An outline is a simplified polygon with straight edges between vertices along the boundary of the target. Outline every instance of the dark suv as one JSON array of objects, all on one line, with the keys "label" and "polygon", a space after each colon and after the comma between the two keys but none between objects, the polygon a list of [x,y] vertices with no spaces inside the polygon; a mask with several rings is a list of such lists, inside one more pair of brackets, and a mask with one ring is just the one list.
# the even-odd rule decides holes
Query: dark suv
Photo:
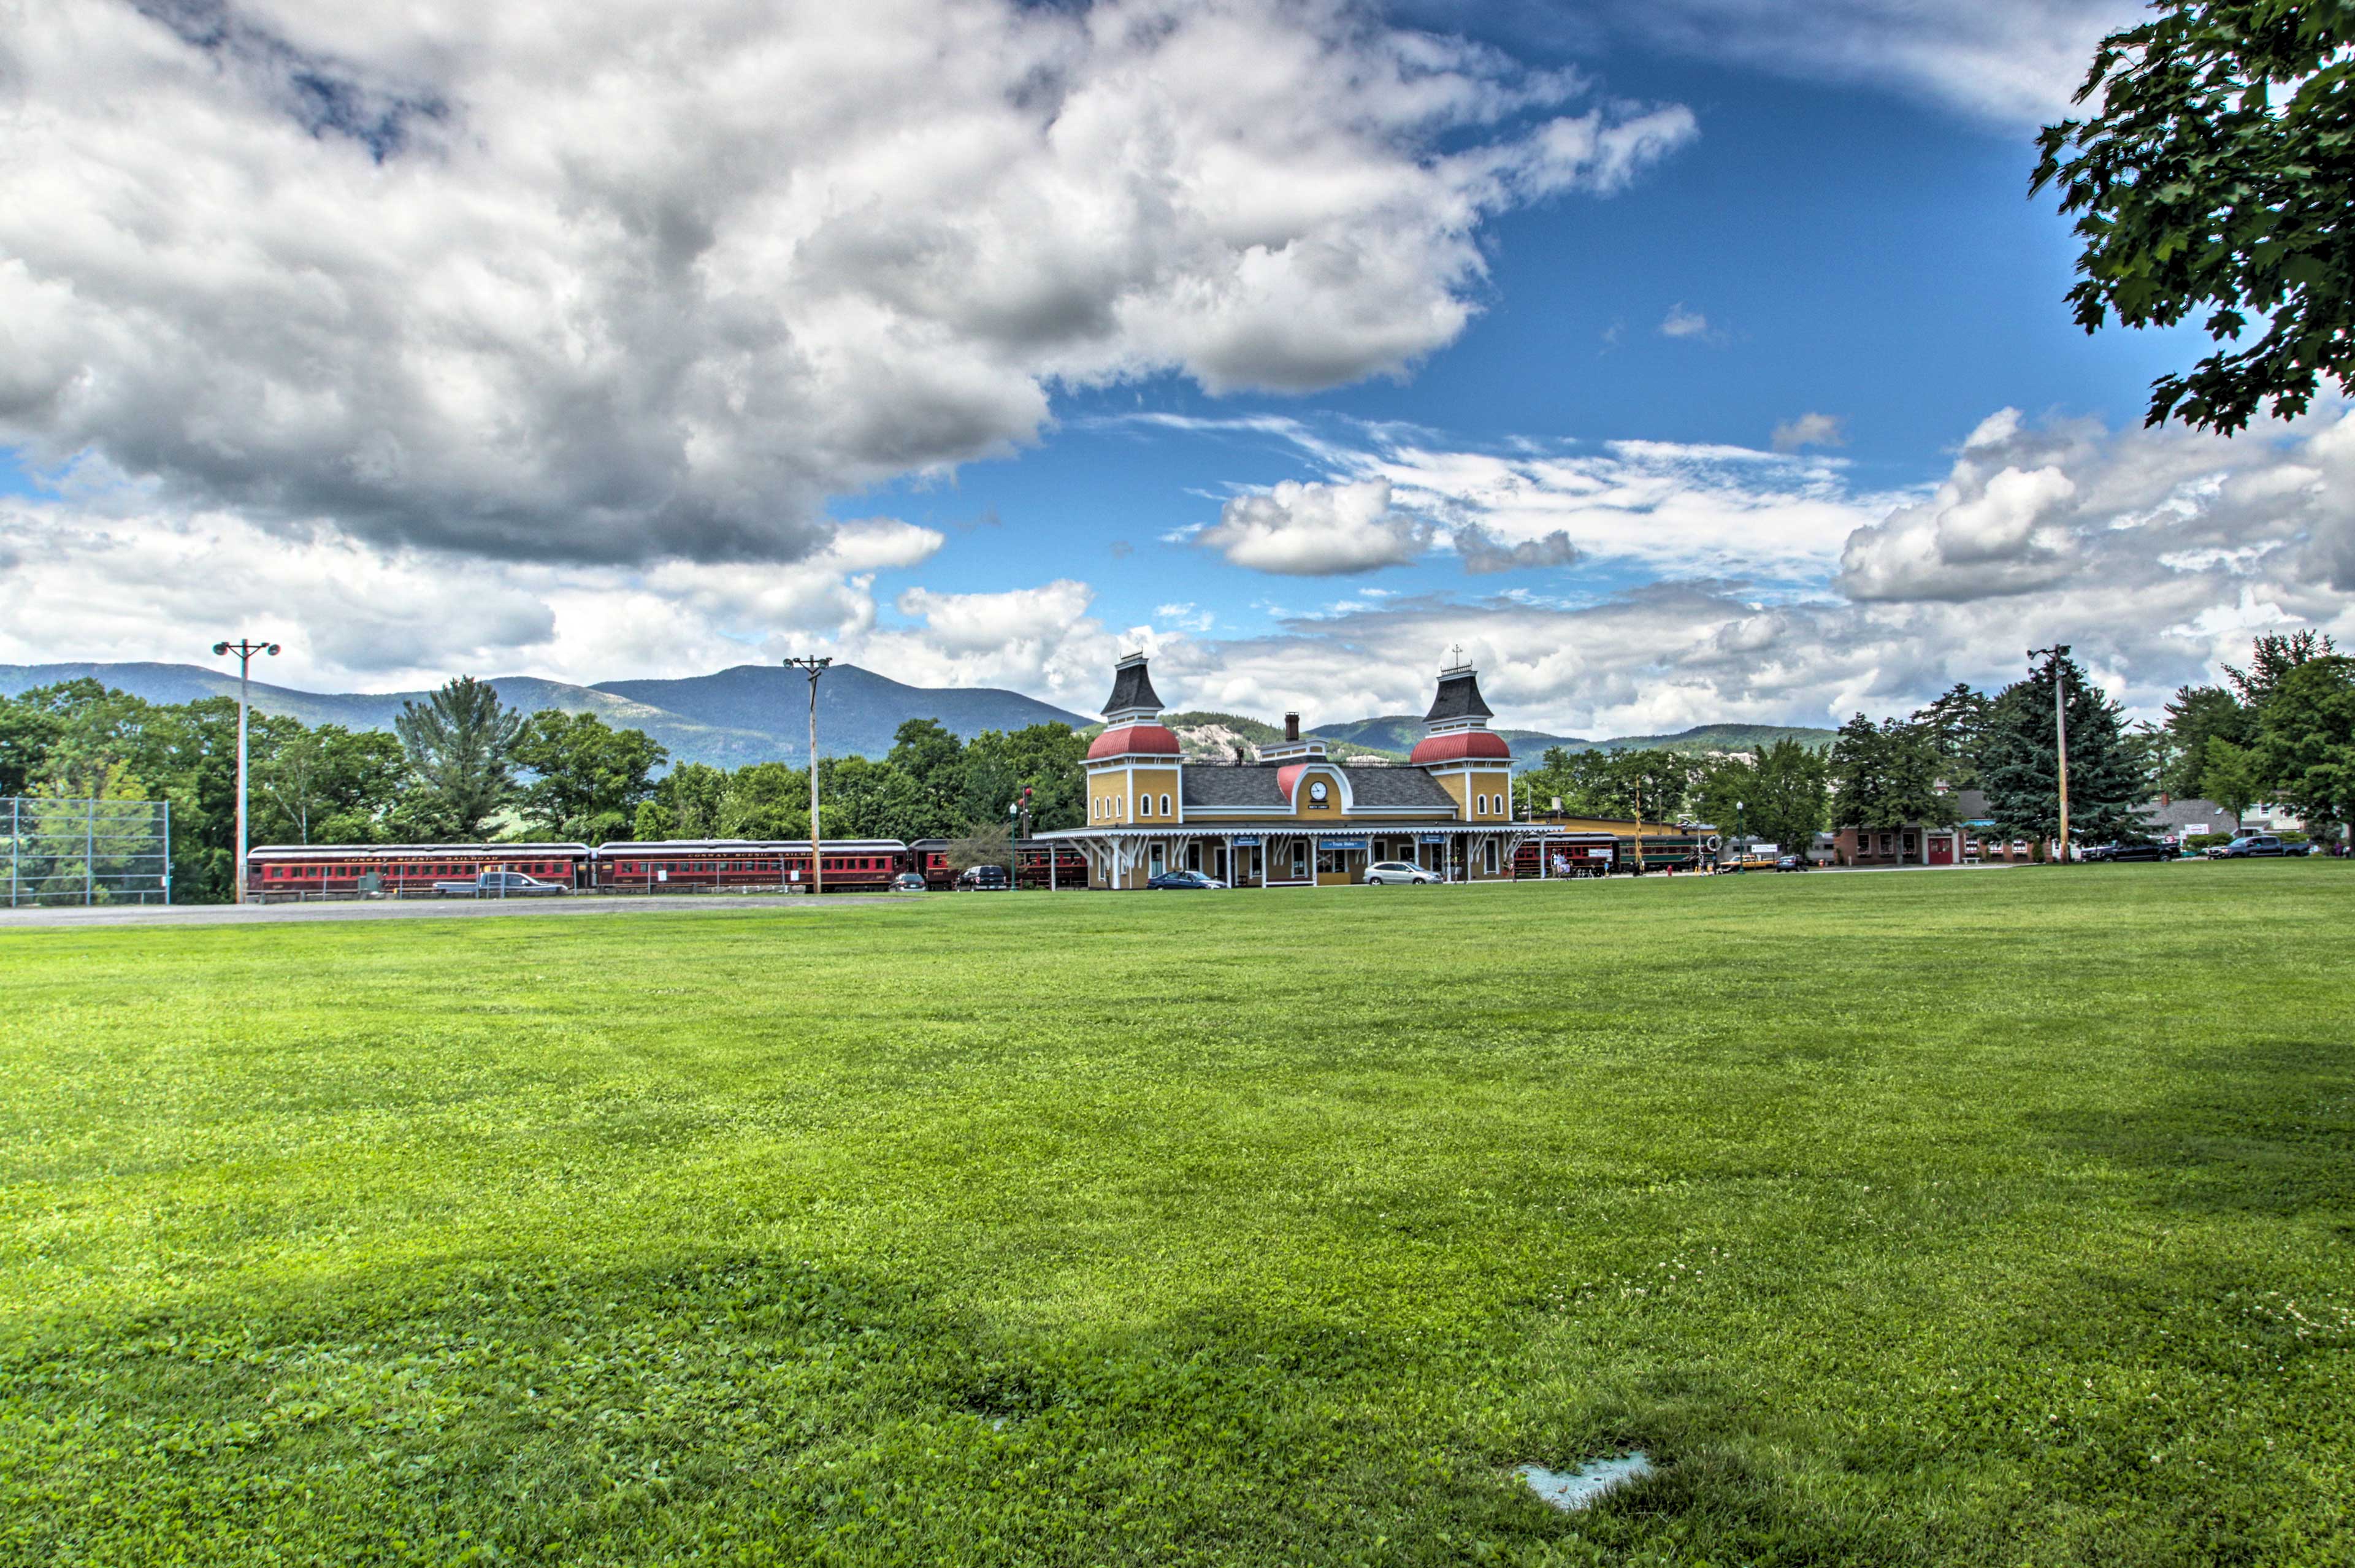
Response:
[{"label": "dark suv", "polygon": [[[2285,856],[2293,852],[2292,848],[2276,836],[2265,834],[2238,836],[2227,844],[2211,848],[2209,852],[2211,858],[2223,859]],[[2305,845],[2297,845],[2295,852],[2304,854]]]},{"label": "dark suv", "polygon": [[959,891],[1006,891],[1010,885],[1007,870],[1003,865],[984,864],[968,868],[956,878],[955,888]]}]

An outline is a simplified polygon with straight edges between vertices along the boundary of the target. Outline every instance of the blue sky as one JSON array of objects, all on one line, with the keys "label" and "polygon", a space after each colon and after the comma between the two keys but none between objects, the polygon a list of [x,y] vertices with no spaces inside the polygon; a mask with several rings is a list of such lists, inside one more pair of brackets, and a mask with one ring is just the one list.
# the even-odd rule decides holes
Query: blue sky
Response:
[{"label": "blue sky", "polygon": [[[1101,568],[1102,605],[1114,616],[1142,620],[1173,597],[1209,605],[1234,628],[1268,629],[1253,602],[1284,595],[1203,551],[1154,542],[1175,528],[1209,521],[1231,488],[1319,477],[1316,462],[1286,443],[1241,432],[1183,434],[1114,421],[1146,411],[1214,421],[1269,418],[1420,425],[1457,443],[1503,446],[1519,438],[1593,445],[1621,439],[1767,447],[1776,426],[1812,411],[1840,419],[1846,444],[1833,450],[1867,488],[1895,489],[1934,483],[1979,420],[2003,406],[2137,423],[2149,380],[2198,347],[2197,334],[2082,333],[2062,304],[2075,254],[2065,221],[2026,192],[2031,134],[1881,86],[1825,87],[1683,60],[1621,55],[1606,68],[1613,90],[1690,102],[1701,134],[1631,189],[1603,200],[1570,195],[1497,219],[1483,234],[1491,271],[1473,325],[1413,372],[1313,394],[1209,396],[1180,375],[1058,399],[1059,427],[1013,460],[965,465],[949,485],[916,480],[837,504],[842,517],[873,507],[950,530],[989,514],[1012,526],[954,533],[937,560],[975,588],[1012,588],[1125,539],[1141,554]],[[1379,584],[1403,592],[1459,588],[1445,562],[1385,575]],[[1708,320],[1704,334],[1673,339],[1658,328],[1679,306]]]},{"label": "blue sky", "polygon": [[[2073,640],[2116,697],[2142,713],[2265,628],[2350,624],[2355,563],[2339,406],[2230,442],[2139,428],[2147,382],[2199,351],[2193,334],[2082,334],[2064,309],[2074,249],[2050,200],[2027,195],[2035,125],[2061,112],[2093,40],[2132,7],[2093,0],[1934,14],[1900,0],[1829,0],[1798,27],[1765,0],[1663,0],[1657,6],[1123,3],[1030,9],[982,0],[891,0],[859,13],[785,6],[722,49],[687,4],[663,37],[614,37],[561,6],[337,17],[284,3],[230,6],[227,27],[191,35],[135,13],[35,21],[17,60],[45,127],[0,183],[1,308],[17,347],[0,397],[0,659],[195,657],[230,605],[287,643],[290,681],[386,689],[465,670],[588,680],[684,673],[816,648],[919,683],[1007,685],[1088,710],[1115,651],[1146,645],[1174,702],[1341,720],[1416,704],[1443,648],[1465,644],[1509,720],[1582,733],[1902,711],[1957,679],[2000,683],[2030,643]],[[330,78],[355,113],[321,124],[286,80]]]}]

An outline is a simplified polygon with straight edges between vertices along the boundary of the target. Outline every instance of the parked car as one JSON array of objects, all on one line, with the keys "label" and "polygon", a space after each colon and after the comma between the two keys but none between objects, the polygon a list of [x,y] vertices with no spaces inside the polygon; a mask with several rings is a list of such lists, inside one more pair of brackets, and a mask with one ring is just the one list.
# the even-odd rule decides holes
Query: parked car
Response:
[{"label": "parked car", "polygon": [[1210,891],[1226,889],[1226,883],[1199,871],[1180,869],[1167,871],[1150,878],[1147,885],[1149,889],[1164,891]]},{"label": "parked car", "polygon": [[[2211,848],[2208,852],[2210,858],[2223,859],[2284,856],[2292,852],[2292,848],[2276,836],[2268,834],[2238,836],[2226,844]],[[2305,853],[2305,846],[2298,845],[2295,852]]]},{"label": "parked car", "polygon": [[954,886],[957,891],[1006,891],[1011,886],[1007,868],[993,863],[968,868],[957,877]]},{"label": "parked car", "polygon": [[1811,862],[1800,855],[1783,855],[1776,859],[1774,869],[1778,872],[1803,872],[1812,869]]},{"label": "parked car", "polygon": [[1443,880],[1439,872],[1407,862],[1383,861],[1369,865],[1363,875],[1363,882],[1367,885],[1438,883]]},{"label": "parked car", "polygon": [[543,880],[520,872],[485,869],[474,878],[462,880],[442,880],[432,883],[436,896],[483,898],[555,896],[566,894],[570,890],[557,882]]},{"label": "parked car", "polygon": [[902,872],[894,876],[890,884],[891,890],[897,891],[912,891],[921,892],[926,891],[927,884],[923,875],[916,872]]},{"label": "parked car", "polygon": [[2083,859],[2105,862],[2139,861],[2164,862],[2177,858],[2173,847],[2158,839],[2124,842],[2099,847],[2099,852],[2087,851]]}]

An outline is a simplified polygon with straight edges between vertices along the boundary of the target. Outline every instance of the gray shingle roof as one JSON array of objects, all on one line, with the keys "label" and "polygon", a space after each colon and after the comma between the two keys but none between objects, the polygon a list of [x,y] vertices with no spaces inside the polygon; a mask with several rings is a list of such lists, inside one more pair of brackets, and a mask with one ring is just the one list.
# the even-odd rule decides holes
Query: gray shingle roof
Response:
[{"label": "gray shingle roof", "polygon": [[1113,692],[1100,711],[1108,714],[1136,709],[1159,709],[1164,707],[1151,685],[1146,663],[1141,660],[1118,668]]},{"label": "gray shingle roof", "polygon": [[1443,676],[1431,708],[1425,716],[1426,722],[1471,718],[1487,719],[1494,715],[1481,697],[1476,683],[1476,675],[1468,670],[1459,674]]},{"label": "gray shingle roof", "polygon": [[1187,763],[1182,771],[1182,791],[1185,806],[1248,807],[1284,811],[1289,806],[1279,786],[1276,766]]},{"label": "gray shingle roof", "polygon": [[2151,827],[2161,830],[2179,830],[2195,824],[2207,824],[2210,831],[2223,831],[2232,826],[2236,819],[2229,809],[2213,802],[2202,799],[2176,799],[2165,805],[2151,802],[2137,807],[2137,812]]},{"label": "gray shingle roof", "polygon": [[1366,766],[1345,768],[1356,805],[1364,809],[1397,809],[1444,806],[1453,811],[1455,799],[1428,773],[1417,768]]},{"label": "gray shingle roof", "polygon": [[[1278,775],[1282,764],[1260,763],[1241,765],[1188,763],[1182,772],[1182,795],[1186,807],[1244,807],[1288,814],[1293,807],[1281,790]],[[1429,773],[1411,767],[1357,766],[1337,768],[1347,778],[1355,806],[1366,810],[1428,808],[1455,809],[1453,798]]]}]

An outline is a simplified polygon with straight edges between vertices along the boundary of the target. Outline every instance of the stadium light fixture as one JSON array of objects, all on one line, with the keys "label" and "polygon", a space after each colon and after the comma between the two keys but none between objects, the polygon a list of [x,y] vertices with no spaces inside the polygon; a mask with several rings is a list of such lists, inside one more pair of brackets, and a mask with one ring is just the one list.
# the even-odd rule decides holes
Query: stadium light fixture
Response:
[{"label": "stadium light fixture", "polygon": [[212,646],[215,656],[237,656],[240,666],[237,747],[236,849],[234,878],[236,901],[241,905],[248,900],[248,755],[250,661],[256,654],[279,655],[281,645],[241,639],[236,642],[221,641]]}]

